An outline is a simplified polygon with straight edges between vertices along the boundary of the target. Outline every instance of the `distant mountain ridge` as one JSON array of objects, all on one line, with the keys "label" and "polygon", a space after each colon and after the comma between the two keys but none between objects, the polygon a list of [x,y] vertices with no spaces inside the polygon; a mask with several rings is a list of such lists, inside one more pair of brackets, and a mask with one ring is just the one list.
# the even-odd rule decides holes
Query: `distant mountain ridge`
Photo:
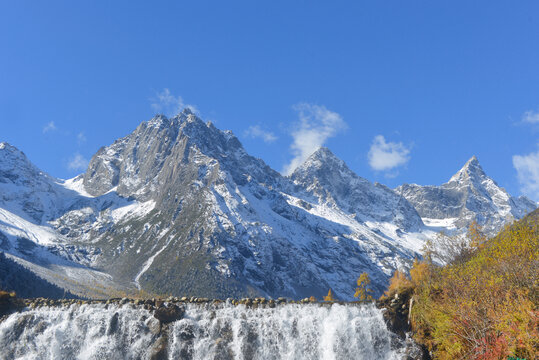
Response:
[{"label": "distant mountain ridge", "polygon": [[450,220],[450,227],[462,230],[474,215],[478,220],[496,218],[483,223],[493,229],[522,216],[534,203],[524,198],[512,198],[484,173],[474,158],[446,184],[439,187],[404,185],[394,190],[359,177],[326,148],[319,149],[289,176],[284,177],[260,160],[249,155],[234,135],[202,121],[187,109],[171,119],[161,115],[140,124],[132,133],[99,150],[92,158],[85,173],[67,181],[52,178],[35,168],[20,151],[6,143],[0,144],[0,232],[5,238],[0,247],[10,258],[23,264],[48,281],[85,297],[98,287],[100,296],[106,296],[110,288],[210,297],[220,297],[252,295],[300,297],[325,295],[330,287],[340,299],[351,299],[355,280],[361,272],[368,271],[379,294],[389,277],[396,268],[408,268],[426,240],[440,229],[440,221],[432,226],[432,219]]},{"label": "distant mountain ridge", "polygon": [[394,190],[407,199],[415,208],[423,219],[428,223],[436,222],[436,220],[446,220],[447,229],[466,229],[473,220],[477,221],[489,235],[493,236],[508,222],[521,218],[536,208],[537,204],[523,196],[517,198],[511,196],[492,179],[486,175],[477,158],[473,156],[448,182],[439,186],[424,186],[413,184],[405,184],[398,187]]},{"label": "distant mountain ridge", "polygon": [[421,220],[414,208],[391,189],[379,183],[373,184],[367,180],[360,177],[348,168],[346,164],[335,156],[329,149],[322,147],[313,154],[290,175],[291,180],[303,190],[317,198],[319,202],[331,207],[336,207],[354,215],[359,221],[376,221],[393,222],[405,231],[417,230],[423,225]]}]

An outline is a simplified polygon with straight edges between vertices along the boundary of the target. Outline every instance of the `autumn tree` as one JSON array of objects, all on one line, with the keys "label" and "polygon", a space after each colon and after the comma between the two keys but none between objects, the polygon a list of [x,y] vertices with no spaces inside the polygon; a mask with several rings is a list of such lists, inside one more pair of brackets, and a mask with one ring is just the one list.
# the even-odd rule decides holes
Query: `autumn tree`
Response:
[{"label": "autumn tree", "polygon": [[413,264],[412,268],[410,271],[411,280],[412,284],[416,287],[422,284],[426,284],[432,276],[430,270],[430,265],[426,262],[422,262],[415,258]]},{"label": "autumn tree", "polygon": [[335,300],[332,293],[331,289],[329,289],[328,292],[327,296],[324,296],[323,299],[325,301],[335,301]]},{"label": "autumn tree", "polygon": [[372,288],[371,290],[369,286],[371,282],[368,273],[364,272],[363,272],[357,280],[357,287],[355,291],[354,297],[359,298],[359,301],[363,302],[372,301],[373,299],[372,295],[369,293],[373,293]]},{"label": "autumn tree", "polygon": [[468,227],[467,236],[469,240],[469,246],[474,250],[476,250],[482,247],[482,245],[486,242],[487,238],[485,234],[484,234],[480,225],[474,220]]},{"label": "autumn tree", "polygon": [[406,290],[411,290],[413,287],[412,282],[406,277],[405,273],[398,270],[395,270],[393,277],[390,280],[389,286],[387,290],[384,294],[384,296],[388,297],[395,293],[399,293]]}]

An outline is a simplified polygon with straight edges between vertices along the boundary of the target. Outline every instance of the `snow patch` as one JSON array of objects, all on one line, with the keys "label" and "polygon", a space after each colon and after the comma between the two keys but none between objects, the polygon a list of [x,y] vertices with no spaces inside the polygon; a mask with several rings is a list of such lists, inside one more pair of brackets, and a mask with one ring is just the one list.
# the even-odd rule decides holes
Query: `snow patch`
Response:
[{"label": "snow patch", "polygon": [[444,230],[448,230],[452,231],[456,229],[456,225],[454,224],[460,219],[456,218],[446,218],[442,219],[426,218],[422,218],[423,223],[429,228],[431,228],[431,230],[437,230],[439,231]]},{"label": "snow patch", "polygon": [[155,205],[155,201],[151,200],[142,203],[136,201],[130,204],[112,210],[111,215],[114,222],[116,223],[125,218],[126,217],[132,218],[136,218],[141,217],[147,214],[154,209]]},{"label": "snow patch", "polygon": [[140,291],[141,287],[139,281],[141,277],[150,267],[153,263],[154,259],[165,250],[169,243],[167,241],[167,244],[147,259],[143,265],[143,266],[141,270],[136,276],[134,280],[136,286]]},{"label": "snow patch", "polygon": [[0,230],[4,233],[16,237],[28,239],[40,245],[48,245],[56,243],[60,237],[55,230],[47,226],[41,225],[37,225],[7,210],[0,208]]},{"label": "snow patch", "polygon": [[85,191],[83,180],[83,176],[79,174],[79,176],[66,180],[61,183],[66,189],[71,190],[77,193],[78,195],[89,198],[95,197]]}]

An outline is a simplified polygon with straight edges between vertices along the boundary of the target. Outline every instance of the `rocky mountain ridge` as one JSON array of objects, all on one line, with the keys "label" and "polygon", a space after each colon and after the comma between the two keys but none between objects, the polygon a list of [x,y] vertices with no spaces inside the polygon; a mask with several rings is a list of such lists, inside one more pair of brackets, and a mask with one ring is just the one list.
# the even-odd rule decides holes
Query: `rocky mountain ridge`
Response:
[{"label": "rocky mountain ridge", "polygon": [[[234,135],[203,121],[187,110],[170,119],[161,115],[141,124],[129,135],[98,151],[93,157],[85,173],[67,181],[52,178],[36,169],[20,151],[5,143],[0,144],[0,248],[9,256],[54,284],[86,295],[96,290],[105,297],[111,289],[140,289],[152,292],[220,298],[231,296],[256,295],[298,298],[313,295],[320,298],[330,287],[336,296],[344,300],[352,299],[354,281],[362,271],[368,272],[378,293],[382,291],[388,278],[396,268],[408,268],[427,238],[439,230],[439,222],[431,226],[432,219],[442,220],[460,216],[465,220],[452,222],[451,226],[458,228],[474,215],[480,219],[497,216],[489,226],[502,226],[505,222],[522,216],[533,203],[528,200],[511,198],[483,173],[476,159],[471,161],[446,184],[439,188],[405,184],[395,190],[359,177],[326,148],[319,149],[289,177],[283,177],[260,160],[249,155]],[[462,211],[451,210],[459,203]]]},{"label": "rocky mountain ridge", "polygon": [[449,232],[456,230],[465,230],[474,220],[483,227],[484,231],[491,236],[495,235],[505,224],[521,218],[536,208],[537,204],[523,196],[517,198],[510,195],[484,172],[476,156],[472,156],[466,163],[463,168],[450,178],[448,182],[438,186],[424,186],[413,184],[405,184],[394,189],[412,204],[427,224],[435,224],[439,225]]}]

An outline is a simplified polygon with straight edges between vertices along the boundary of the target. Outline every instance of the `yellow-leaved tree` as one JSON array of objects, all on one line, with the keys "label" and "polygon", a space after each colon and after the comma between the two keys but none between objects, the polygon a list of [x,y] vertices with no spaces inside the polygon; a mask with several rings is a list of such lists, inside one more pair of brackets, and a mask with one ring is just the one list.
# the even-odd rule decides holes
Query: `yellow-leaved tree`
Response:
[{"label": "yellow-leaved tree", "polygon": [[413,286],[412,282],[406,277],[405,273],[398,270],[395,270],[393,277],[390,280],[389,286],[387,290],[384,294],[385,297],[389,297],[396,293],[399,293],[403,291],[412,290]]},{"label": "yellow-leaved tree", "polygon": [[469,225],[467,234],[470,242],[470,246],[473,250],[477,250],[480,249],[487,240],[487,238],[483,232],[481,227],[475,220]]},{"label": "yellow-leaved tree", "polygon": [[327,296],[324,296],[323,299],[325,301],[335,301],[335,300],[332,293],[331,289],[329,289]]},{"label": "yellow-leaved tree", "polygon": [[372,301],[373,299],[372,295],[369,293],[373,293],[373,291],[369,286],[371,281],[370,280],[369,275],[365,272],[363,272],[357,280],[357,287],[355,291],[354,297],[359,298],[359,301],[365,302]]}]

